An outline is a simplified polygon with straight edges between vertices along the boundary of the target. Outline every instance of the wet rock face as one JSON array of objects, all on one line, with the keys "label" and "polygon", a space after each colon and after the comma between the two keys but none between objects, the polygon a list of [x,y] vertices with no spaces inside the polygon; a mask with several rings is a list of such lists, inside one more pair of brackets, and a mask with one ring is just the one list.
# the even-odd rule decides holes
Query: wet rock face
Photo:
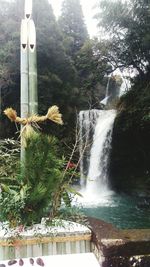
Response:
[{"label": "wet rock face", "polygon": [[130,257],[132,258],[126,257],[115,257],[107,258],[103,264],[102,267],[149,267],[150,265],[150,256],[142,256],[140,257]]},{"label": "wet rock face", "polygon": [[112,148],[110,158],[110,181],[114,189],[118,191],[129,193],[140,191],[148,191],[147,196],[150,189],[150,148],[150,140],[149,136],[150,128],[149,106],[150,100],[150,78],[149,74],[145,74],[142,80],[135,81],[135,85],[120,99],[117,106],[118,112],[117,116],[115,120],[113,133],[112,140]]},{"label": "wet rock face", "polygon": [[90,217],[88,217],[88,221],[91,229],[92,231],[92,238],[95,243],[99,241],[104,238],[105,239],[115,238],[116,240],[117,236],[119,239],[121,235],[121,231],[119,230],[114,226],[110,223],[105,222],[105,221]]},{"label": "wet rock face", "polygon": [[119,192],[131,193],[142,189],[142,188],[146,190],[148,187],[150,168],[149,162],[150,156],[150,149],[149,151],[150,143],[149,135],[150,127],[150,123],[148,126],[148,122],[144,122],[143,126],[141,128],[141,120],[140,115],[138,111],[131,115],[130,111],[125,110],[119,113],[116,118],[114,125],[113,133],[112,138],[112,147],[110,155],[110,166],[109,170],[110,182],[113,188]]},{"label": "wet rock face", "polygon": [[103,263],[100,265],[103,267],[150,267],[150,234],[149,229],[129,230],[119,230],[114,227],[110,224],[106,223],[103,221],[93,218],[89,218],[89,222],[91,226],[92,234],[92,250],[101,264],[102,260]]}]

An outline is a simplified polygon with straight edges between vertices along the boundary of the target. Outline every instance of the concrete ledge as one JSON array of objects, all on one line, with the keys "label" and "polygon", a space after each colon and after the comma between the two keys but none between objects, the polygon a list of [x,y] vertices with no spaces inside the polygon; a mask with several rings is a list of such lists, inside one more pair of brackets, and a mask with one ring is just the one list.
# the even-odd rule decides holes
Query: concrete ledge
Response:
[{"label": "concrete ledge", "polygon": [[37,224],[32,227],[20,230],[21,229],[12,229],[6,228],[5,230],[2,226],[0,233],[0,260],[7,260],[17,258],[35,257],[42,256],[54,255],[63,254],[86,253],[91,251],[91,230],[83,225],[67,221],[56,221],[54,226],[48,226],[45,224]]},{"label": "concrete ledge", "polygon": [[[60,266],[67,267],[85,267],[99,267],[99,264],[94,254],[92,253],[81,253],[83,254],[79,254],[61,255],[49,256],[37,258],[32,258],[32,265],[31,263],[31,259],[29,258],[25,258],[21,259],[21,262],[25,267],[30,267],[35,266],[33,267],[43,266],[47,267],[51,266],[60,267]],[[16,260],[16,262],[13,266],[17,267],[21,266],[23,266],[19,264],[20,262],[19,260]],[[8,261],[0,261],[0,264],[4,264],[4,266],[2,267],[8,266]]]},{"label": "concrete ledge", "polygon": [[[115,266],[113,267],[121,266],[134,266],[130,264],[131,258],[135,256],[139,256],[137,261],[139,260],[144,262],[146,256],[146,261],[150,261],[150,229],[136,230],[120,230],[116,228],[112,225],[103,221],[93,218],[89,218],[89,223],[91,227],[92,233],[92,250],[98,258],[99,262],[103,261],[103,267],[110,266]],[[149,267],[150,265],[133,265],[136,266],[144,266]],[[127,264],[128,261],[128,265]]]}]

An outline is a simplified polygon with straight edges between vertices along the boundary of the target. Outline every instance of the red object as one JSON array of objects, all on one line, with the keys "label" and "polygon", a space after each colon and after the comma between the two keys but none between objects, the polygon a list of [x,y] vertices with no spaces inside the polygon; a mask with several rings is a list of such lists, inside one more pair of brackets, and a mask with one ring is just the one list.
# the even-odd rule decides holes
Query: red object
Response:
[{"label": "red object", "polygon": [[20,225],[18,228],[18,232],[20,233],[24,231],[24,225]]},{"label": "red object", "polygon": [[67,169],[71,169],[76,167],[76,164],[73,163],[69,161],[67,164],[66,170]]}]

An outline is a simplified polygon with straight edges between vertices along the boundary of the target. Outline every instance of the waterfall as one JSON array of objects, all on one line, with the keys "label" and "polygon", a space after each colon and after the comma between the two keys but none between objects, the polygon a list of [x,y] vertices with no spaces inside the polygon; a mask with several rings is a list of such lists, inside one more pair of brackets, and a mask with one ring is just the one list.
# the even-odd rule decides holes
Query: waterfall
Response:
[{"label": "waterfall", "polygon": [[109,97],[110,99],[109,92],[109,88],[111,77],[110,75],[108,78],[106,89],[105,98],[99,102],[105,106],[107,105],[108,101]]},{"label": "waterfall", "polygon": [[120,97],[124,94],[130,89],[131,85],[130,80],[129,80],[126,78],[122,77],[123,82],[122,83],[120,87],[119,97]]},{"label": "waterfall", "polygon": [[[111,144],[111,140],[113,125],[116,113],[116,110],[100,110],[95,113],[98,115],[94,123],[89,122],[90,117],[91,117],[94,118],[91,113],[95,112],[91,110],[88,118],[88,125],[84,120],[82,123],[81,128],[84,123],[84,133],[87,133],[86,137],[89,141],[89,127],[94,127],[93,132],[94,133],[92,139],[92,145],[88,154],[88,158],[86,162],[86,166],[84,166],[84,158],[81,164],[81,173],[86,167],[86,184],[85,188],[82,188],[82,192],[85,201],[93,201],[93,202],[103,195],[109,194],[110,192],[108,181],[108,167],[109,153]],[[80,146],[80,149],[83,148],[84,139],[80,138],[82,141],[82,146]],[[82,118],[84,118],[83,114],[86,113],[85,118],[88,113],[82,111]],[[86,155],[84,153],[84,157],[87,156],[87,152]],[[85,172],[81,174],[85,176]],[[80,153],[84,152],[82,150]],[[80,131],[83,133],[83,130]],[[88,126],[86,130],[87,124]],[[91,142],[91,136],[90,139]]]},{"label": "waterfall", "polygon": [[109,76],[108,79],[107,83],[106,90],[105,98],[108,98],[109,94],[109,87],[111,76]]},{"label": "waterfall", "polygon": [[80,147],[80,159],[81,157],[80,164],[81,182],[81,186],[84,186],[86,182],[86,177],[88,172],[89,160],[90,150],[92,143],[93,140],[92,140],[94,132],[96,122],[99,115],[99,110],[93,109],[94,110],[81,111],[79,114],[79,133],[80,141],[79,139]]}]

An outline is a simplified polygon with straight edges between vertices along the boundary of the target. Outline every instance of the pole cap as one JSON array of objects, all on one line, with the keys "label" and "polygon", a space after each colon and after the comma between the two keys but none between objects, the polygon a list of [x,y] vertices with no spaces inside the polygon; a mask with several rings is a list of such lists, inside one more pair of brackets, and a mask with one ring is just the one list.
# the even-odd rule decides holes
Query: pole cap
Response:
[{"label": "pole cap", "polygon": [[25,17],[26,19],[30,19],[32,14],[32,0],[25,0]]}]

